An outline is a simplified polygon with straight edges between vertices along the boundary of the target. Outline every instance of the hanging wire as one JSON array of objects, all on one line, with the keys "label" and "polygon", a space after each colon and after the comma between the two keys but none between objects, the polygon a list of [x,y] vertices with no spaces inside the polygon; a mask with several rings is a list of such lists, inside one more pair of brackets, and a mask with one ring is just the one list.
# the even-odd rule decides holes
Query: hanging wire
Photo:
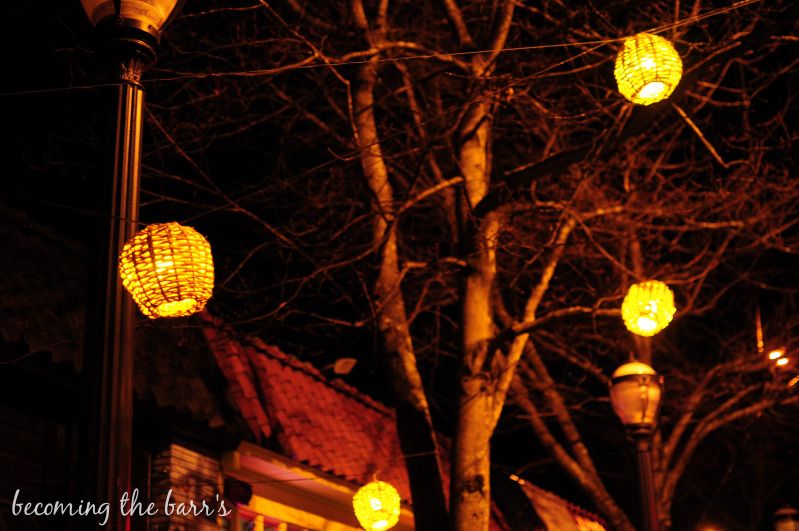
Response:
[{"label": "hanging wire", "polygon": [[[372,58],[347,61],[327,61],[322,63],[300,64],[287,70],[285,66],[269,69],[245,71],[200,73],[178,72],[173,76],[146,78],[145,83],[221,77],[253,77],[274,75],[281,72],[308,69],[336,67],[363,64],[373,61]],[[715,9],[666,24],[643,30],[648,33],[661,33],[734,11],[764,0],[741,0],[728,6]],[[528,51],[589,46],[601,47],[607,44],[625,41],[624,37],[574,42],[508,47],[501,48],[497,53],[511,53]],[[420,54],[397,57],[379,57],[376,62],[394,62],[436,59],[443,57],[451,58],[491,53],[495,51],[488,49]],[[23,90],[0,93],[0,97],[51,93],[74,90],[95,89],[119,84],[117,82],[88,85],[57,87],[46,89]]]}]

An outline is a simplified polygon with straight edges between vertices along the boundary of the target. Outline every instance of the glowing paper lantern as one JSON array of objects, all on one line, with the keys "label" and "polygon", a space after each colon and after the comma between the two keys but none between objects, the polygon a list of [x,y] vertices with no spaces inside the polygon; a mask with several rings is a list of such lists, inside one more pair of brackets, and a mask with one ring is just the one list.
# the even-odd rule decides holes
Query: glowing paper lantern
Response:
[{"label": "glowing paper lantern", "polygon": [[367,531],[380,531],[392,528],[398,523],[400,512],[401,499],[396,489],[389,484],[381,481],[372,481],[359,489],[353,498],[353,506],[355,514],[361,526]]},{"label": "glowing paper lantern", "polygon": [[150,225],[138,233],[125,244],[119,259],[119,269],[124,287],[128,290],[144,315],[150,318],[187,316],[202,310],[212,294],[214,279],[214,271],[210,246],[207,240],[193,228],[172,222]]},{"label": "glowing paper lantern", "polygon": [[616,58],[614,73],[620,93],[635,104],[648,105],[666,99],[674,90],[680,81],[682,73],[682,62],[680,56],[669,41],[657,35],[645,33],[640,33],[625,40],[621,50]]},{"label": "glowing paper lantern", "polygon": [[665,328],[671,321],[676,311],[673,294],[666,284],[657,280],[652,280],[632,285],[622,303],[621,314],[626,327],[632,333],[643,336],[653,336]]}]

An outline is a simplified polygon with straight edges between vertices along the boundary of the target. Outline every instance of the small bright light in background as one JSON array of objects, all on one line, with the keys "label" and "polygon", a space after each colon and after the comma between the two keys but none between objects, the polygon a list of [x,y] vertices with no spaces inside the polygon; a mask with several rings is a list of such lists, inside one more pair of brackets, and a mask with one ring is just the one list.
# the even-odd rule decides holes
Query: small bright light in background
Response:
[{"label": "small bright light in background", "polygon": [[780,348],[781,349],[775,349],[769,352],[768,357],[771,360],[776,360],[783,357],[785,353],[784,349]]},{"label": "small bright light in background", "polygon": [[791,379],[788,383],[788,387],[790,388],[799,384],[799,376],[795,376],[795,377]]},{"label": "small bright light in background", "polygon": [[783,357],[776,360],[776,365],[781,367],[786,365],[790,362],[789,358],[788,358]]}]

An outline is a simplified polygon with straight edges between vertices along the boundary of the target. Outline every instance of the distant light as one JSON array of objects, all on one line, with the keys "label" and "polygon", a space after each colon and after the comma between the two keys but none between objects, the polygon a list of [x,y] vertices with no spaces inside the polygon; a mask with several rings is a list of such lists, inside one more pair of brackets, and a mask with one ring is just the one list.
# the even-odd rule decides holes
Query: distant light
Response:
[{"label": "distant light", "polygon": [[776,362],[777,366],[784,366],[788,364],[790,360],[789,358],[783,357],[784,358],[779,358]]},{"label": "distant light", "polygon": [[768,357],[771,360],[775,360],[782,357],[785,353],[784,349],[776,349],[769,352]]},{"label": "distant light", "polygon": [[793,378],[788,382],[788,387],[790,388],[798,384],[799,384],[799,376],[797,376]]}]

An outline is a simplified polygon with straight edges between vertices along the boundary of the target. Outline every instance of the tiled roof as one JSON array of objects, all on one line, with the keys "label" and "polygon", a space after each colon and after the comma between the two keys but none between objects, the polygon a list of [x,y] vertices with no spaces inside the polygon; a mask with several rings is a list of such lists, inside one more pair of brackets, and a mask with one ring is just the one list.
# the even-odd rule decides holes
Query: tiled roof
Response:
[{"label": "tiled roof", "polygon": [[236,431],[232,416],[224,407],[224,398],[212,383],[216,380],[220,380],[219,369],[204,340],[203,336],[196,326],[184,326],[190,320],[176,321],[153,321],[141,319],[137,325],[137,345],[134,366],[134,388],[138,399],[148,401],[161,408],[166,408],[185,414],[211,428],[223,428],[231,432]]},{"label": "tiled roof", "polygon": [[539,513],[542,511],[540,504],[546,501],[559,507],[566,510],[574,525],[574,529],[587,530],[605,529],[605,523],[601,517],[574,504],[549,491],[541,488],[529,482],[517,478],[516,480],[520,485],[523,491],[531,501]]},{"label": "tiled roof", "polygon": [[288,457],[358,484],[368,482],[374,474],[395,486],[404,500],[410,500],[410,487],[399,443],[393,410],[371,399],[339,380],[329,380],[312,365],[304,363],[257,339],[236,337],[231,329],[210,318],[205,330],[211,349],[228,381],[230,395],[258,441],[276,440]]},{"label": "tiled roof", "polygon": [[35,223],[22,213],[0,206],[0,344],[15,345],[28,352],[48,351],[56,363],[70,362],[80,369],[82,359],[83,306],[85,299],[86,274],[81,261],[82,249],[65,240],[56,233]]},{"label": "tiled roof", "polygon": [[[368,482],[374,474],[397,487],[404,500],[410,500],[410,487],[401,452],[393,410],[373,400],[340,380],[328,380],[318,369],[254,338],[241,338],[206,313],[202,329],[211,351],[210,355],[194,326],[175,326],[175,320],[164,323],[139,320],[134,380],[137,398],[189,415],[213,428],[224,425],[231,430],[236,421],[224,407],[218,389],[211,383],[221,368],[232,404],[259,443],[277,442],[286,456],[357,484]],[[85,280],[81,249],[18,212],[0,206],[0,345],[5,345],[4,357],[14,357],[7,347],[17,345],[26,352],[47,352],[55,365],[81,369]],[[493,506],[491,530],[508,529]],[[586,512],[558,498],[578,515]]]},{"label": "tiled roof", "polygon": [[[69,367],[79,373],[82,369],[85,295],[87,279],[84,249],[18,211],[0,205],[0,362],[24,364],[28,355],[37,354],[59,370]],[[219,371],[196,327],[175,326],[182,321],[162,322],[150,321],[140,317],[136,332],[137,345],[134,366],[134,387],[137,398],[163,408],[186,414],[212,428],[232,424],[222,410],[222,401],[209,383]]]},{"label": "tiled roof", "polygon": [[[277,441],[283,453],[293,459],[358,484],[368,482],[374,473],[397,488],[404,500],[410,501],[410,487],[400,448],[393,410],[377,402],[338,379],[330,380],[311,364],[302,362],[257,338],[239,336],[233,329],[205,313],[204,332],[214,355],[228,382],[230,397],[260,444]],[[599,521],[598,517],[556,496],[527,482],[520,482],[528,496],[544,496],[561,506],[572,515]],[[509,529],[497,507],[492,505],[491,531],[499,531]]]}]

